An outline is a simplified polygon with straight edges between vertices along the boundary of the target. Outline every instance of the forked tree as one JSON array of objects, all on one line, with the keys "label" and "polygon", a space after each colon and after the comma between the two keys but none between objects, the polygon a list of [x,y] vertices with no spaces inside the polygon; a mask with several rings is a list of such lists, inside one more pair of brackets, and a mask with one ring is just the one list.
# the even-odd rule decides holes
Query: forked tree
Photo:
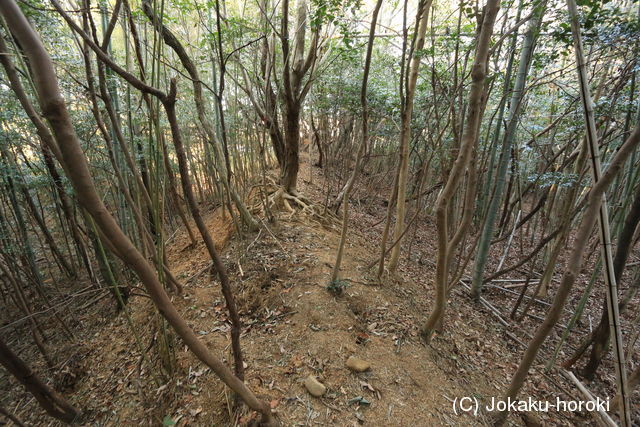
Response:
[{"label": "forked tree", "polygon": [[[465,128],[459,152],[443,188],[438,196],[435,209],[438,243],[435,285],[436,289],[436,298],[432,312],[421,329],[422,338],[427,342],[431,340],[433,333],[441,327],[445,313],[449,284],[449,272],[452,258],[458,245],[468,230],[472,216],[475,197],[475,184],[476,176],[473,155],[476,149],[479,124],[483,116],[485,105],[483,99],[486,95],[486,78],[488,70],[489,50],[494,25],[499,8],[499,0],[489,0],[484,8],[476,44],[474,60],[471,73],[472,82],[469,94],[469,105]],[[449,237],[450,220],[449,207],[452,199],[465,175],[468,167],[468,179],[466,195],[466,210],[460,223],[453,236]]]}]

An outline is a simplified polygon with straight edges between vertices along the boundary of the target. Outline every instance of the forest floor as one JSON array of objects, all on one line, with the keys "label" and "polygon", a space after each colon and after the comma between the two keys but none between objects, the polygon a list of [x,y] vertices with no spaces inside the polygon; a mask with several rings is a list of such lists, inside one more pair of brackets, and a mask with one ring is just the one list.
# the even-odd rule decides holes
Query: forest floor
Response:
[{"label": "forest floor", "polygon": [[[260,232],[237,236],[230,218],[217,209],[206,213],[206,220],[229,270],[244,325],[241,341],[246,364],[246,382],[258,395],[268,400],[283,425],[368,425],[381,426],[484,425],[489,420],[483,415],[455,414],[451,402],[467,395],[486,403],[501,396],[522,355],[523,348],[516,340],[529,341],[520,331],[534,331],[527,321],[505,329],[488,310],[473,303],[460,285],[452,290],[443,334],[435,337],[430,346],[423,345],[417,332],[432,306],[436,248],[434,224],[427,219],[413,238],[411,262],[402,262],[397,275],[385,275],[381,284],[365,266],[377,257],[385,210],[383,192],[369,195],[367,205],[354,202],[342,276],[347,285],[340,296],[328,291],[327,287],[339,238],[339,223],[322,225],[301,216],[280,214],[274,223],[266,223]],[[83,425],[246,425],[254,421],[255,413],[233,413],[233,397],[212,372],[201,364],[183,345],[178,345],[146,296],[133,296],[128,307],[134,331],[123,313],[110,320],[108,314],[79,340],[83,343],[69,349],[66,369],[73,380],[62,390],[84,413]],[[218,281],[208,275],[209,258],[202,243],[192,248],[183,229],[169,243],[167,256],[173,273],[184,286],[184,294],[171,297],[183,316],[215,355],[231,361],[228,320]],[[579,392],[555,371],[544,374],[542,363],[550,353],[547,348],[519,396],[538,400],[583,399]],[[300,192],[321,205],[324,186],[321,169],[302,164]],[[538,422],[554,425],[596,424],[592,415],[585,412],[554,412],[532,414]],[[42,414],[30,398],[16,389],[16,414],[29,424],[56,424]],[[323,398],[311,397],[302,381],[312,374],[328,388]],[[344,364],[353,355],[370,363],[370,370],[354,374]],[[534,418],[510,416],[510,423],[522,424]],[[544,306],[531,312],[542,315]],[[509,294],[496,296],[511,301]]]}]

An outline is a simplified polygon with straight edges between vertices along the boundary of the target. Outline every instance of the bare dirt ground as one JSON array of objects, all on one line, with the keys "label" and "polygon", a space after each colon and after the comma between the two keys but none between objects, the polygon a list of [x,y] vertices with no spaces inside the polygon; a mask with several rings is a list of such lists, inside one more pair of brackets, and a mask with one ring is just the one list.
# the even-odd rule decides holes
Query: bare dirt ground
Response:
[{"label": "bare dirt ground", "polygon": [[[487,425],[485,415],[454,414],[451,400],[469,395],[485,402],[500,396],[515,369],[524,349],[513,339],[528,340],[519,330],[531,327],[526,323],[507,330],[484,308],[474,305],[459,285],[451,294],[444,332],[425,347],[417,336],[419,325],[426,320],[432,303],[435,250],[434,227],[428,220],[420,226],[412,246],[411,263],[403,262],[398,275],[387,276],[379,284],[365,267],[377,256],[384,206],[352,206],[353,229],[349,235],[342,272],[344,288],[339,295],[327,289],[339,237],[338,226],[324,226],[301,217],[280,215],[275,223],[268,223],[258,232],[241,236],[234,234],[232,221],[218,210],[207,213],[207,223],[229,269],[244,326],[242,341],[246,365],[246,382],[258,395],[268,400],[284,426],[326,425],[419,426],[446,425]],[[69,350],[69,371],[74,380],[64,393],[85,412],[83,425],[181,425],[207,426],[248,425],[257,420],[254,413],[233,410],[233,395],[172,334],[145,296],[134,296],[129,305],[130,321],[124,313],[112,320],[105,318],[81,339],[81,344]],[[175,276],[184,286],[184,293],[172,299],[184,317],[214,353],[230,362],[229,325],[218,282],[206,272],[209,261],[203,243],[191,248],[184,230],[178,231],[169,244],[168,259]],[[541,400],[580,399],[579,392],[554,371],[541,372],[548,350],[540,359],[520,396]],[[15,387],[14,412],[30,425],[54,425],[29,398]],[[549,425],[596,424],[588,413],[551,412],[527,420]],[[313,183],[303,182],[300,191],[319,204],[323,199],[322,171],[304,164],[300,176],[307,180],[313,172]],[[311,397],[302,381],[312,374],[328,388],[323,398]],[[351,355],[370,362],[370,370],[355,374],[344,365]],[[509,423],[523,425],[526,416],[511,415]],[[496,305],[509,300],[508,296],[498,295]]]}]

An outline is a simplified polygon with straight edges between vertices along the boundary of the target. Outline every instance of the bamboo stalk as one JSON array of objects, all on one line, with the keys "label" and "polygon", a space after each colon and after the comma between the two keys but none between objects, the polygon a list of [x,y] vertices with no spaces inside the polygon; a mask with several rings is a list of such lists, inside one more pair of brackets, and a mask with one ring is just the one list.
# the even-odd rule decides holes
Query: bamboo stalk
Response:
[{"label": "bamboo stalk", "polygon": [[[631,425],[631,420],[627,388],[626,369],[618,307],[617,285],[614,271],[608,209],[605,192],[603,193],[598,216],[599,232],[607,293],[607,302],[614,355],[618,391],[621,397],[620,402],[620,419],[623,426]],[[590,157],[590,166],[594,184],[601,180],[602,175],[597,133],[591,96],[588,81],[586,63],[584,58],[577,7],[575,0],[567,0],[567,4],[571,23],[580,89],[581,100],[583,105],[583,112],[585,117],[586,135]]]}]

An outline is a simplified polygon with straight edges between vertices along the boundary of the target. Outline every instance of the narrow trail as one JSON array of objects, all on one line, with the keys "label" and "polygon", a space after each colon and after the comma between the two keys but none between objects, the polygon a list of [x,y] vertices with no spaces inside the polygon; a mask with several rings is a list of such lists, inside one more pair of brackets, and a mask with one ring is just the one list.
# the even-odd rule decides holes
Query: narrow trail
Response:
[{"label": "narrow trail", "polygon": [[[499,395],[517,362],[518,350],[486,313],[468,307],[468,301],[458,301],[448,315],[449,329],[426,348],[418,338],[418,328],[431,306],[434,267],[427,261],[376,284],[364,269],[377,253],[376,241],[367,237],[375,218],[356,206],[342,271],[345,286],[340,296],[326,290],[339,237],[338,231],[294,218],[283,218],[242,239],[233,233],[233,222],[219,210],[207,213],[205,218],[228,267],[244,326],[242,344],[247,366],[246,381],[256,393],[269,399],[283,425],[482,425],[487,419],[453,413],[451,399],[467,396],[486,398]],[[159,357],[157,348],[164,335],[161,321],[146,298],[135,296],[130,305],[132,317],[152,364],[159,372],[171,365],[175,373],[172,381],[149,372],[145,362],[140,373],[140,355],[123,315],[87,342],[89,365],[73,397],[93,407],[92,421],[108,424],[155,424],[176,422],[180,425],[246,425],[256,420],[248,412],[233,418],[231,395],[216,377],[181,346],[170,340],[177,358],[169,362]],[[172,297],[180,312],[211,349],[230,362],[229,324],[218,282],[208,275],[209,258],[202,243],[192,248],[183,229],[174,236],[168,248],[168,260],[175,275],[184,285],[184,295]],[[321,398],[310,396],[302,381],[313,374],[328,390]],[[321,173],[314,169],[314,184],[304,183],[300,189],[314,200],[321,196]],[[351,355],[369,362],[372,368],[362,373],[351,372],[344,364]],[[528,395],[548,395],[550,386],[534,379],[527,389]],[[309,175],[308,164],[304,164],[301,176]],[[462,291],[455,290],[451,298],[461,298]],[[429,252],[431,243],[426,241],[421,248]]]}]

